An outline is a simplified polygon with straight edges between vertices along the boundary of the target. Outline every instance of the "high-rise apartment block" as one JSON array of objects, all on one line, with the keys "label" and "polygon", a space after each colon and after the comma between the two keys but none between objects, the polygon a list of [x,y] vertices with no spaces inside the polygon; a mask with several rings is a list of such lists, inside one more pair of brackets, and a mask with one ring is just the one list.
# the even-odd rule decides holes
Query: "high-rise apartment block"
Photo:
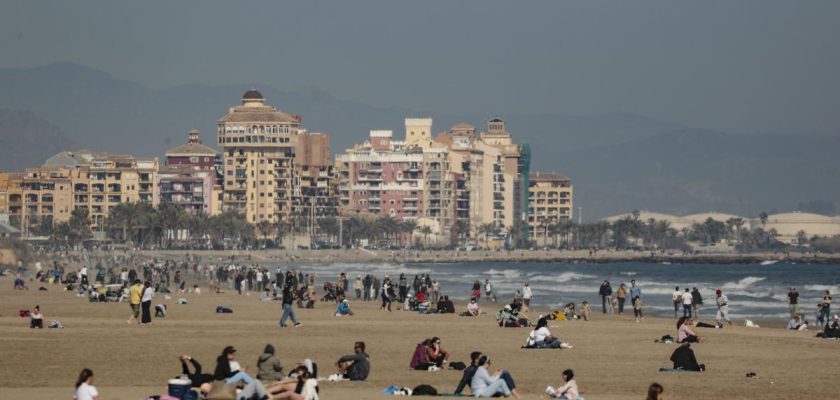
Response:
[{"label": "high-rise apartment block", "polygon": [[222,191],[220,175],[217,170],[219,155],[217,151],[203,144],[197,130],[191,130],[188,135],[186,144],[170,149],[165,154],[165,166],[161,167],[157,176],[157,184],[160,203],[169,203],[177,205],[192,214],[203,213],[210,215],[217,215],[221,210]]},{"label": "high-rise apartment block", "polygon": [[[241,105],[232,107],[227,114],[218,120],[218,143],[222,150],[223,207],[230,209],[241,211],[249,223],[257,223],[262,221],[275,222],[288,219],[294,216],[309,217],[334,213],[334,203],[331,207],[328,201],[313,200],[307,192],[323,199],[331,197],[331,176],[329,164],[329,136],[325,134],[310,134],[301,127],[301,117],[282,112],[266,104],[263,96],[258,90],[249,90],[243,94]],[[301,176],[306,186],[301,186]]]}]

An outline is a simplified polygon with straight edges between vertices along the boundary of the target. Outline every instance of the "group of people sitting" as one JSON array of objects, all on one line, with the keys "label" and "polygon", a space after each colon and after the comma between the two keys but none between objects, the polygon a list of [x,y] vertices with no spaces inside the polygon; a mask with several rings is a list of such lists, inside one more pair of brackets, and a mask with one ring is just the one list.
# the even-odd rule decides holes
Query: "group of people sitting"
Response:
[{"label": "group of people sitting", "polygon": [[418,344],[410,362],[410,368],[416,370],[438,371],[444,364],[448,362],[449,354],[441,345],[441,338],[434,337],[430,339],[426,339],[422,342]]},{"label": "group of people sitting", "polygon": [[[455,396],[461,396],[464,390],[468,387],[474,397],[486,398],[498,396],[520,398],[516,390],[516,384],[510,373],[505,370],[498,369],[492,375],[489,371],[493,364],[490,357],[478,351],[470,353],[471,362],[463,371],[462,377],[453,394]],[[574,379],[574,372],[568,368],[561,374],[562,384],[558,387],[548,386],[545,392],[549,397],[564,400],[573,400],[580,399],[578,387]]]},{"label": "group of people sitting", "polygon": [[[190,380],[190,385],[209,397],[215,392],[229,391],[236,387],[241,387],[237,398],[257,398],[307,400],[318,400],[317,365],[308,359],[296,365],[289,374],[285,374],[283,365],[275,354],[275,349],[271,344],[267,344],[263,352],[257,360],[257,374],[255,380],[236,359],[237,350],[232,346],[226,346],[216,360],[216,366],[212,374],[204,373],[201,364],[189,355],[180,356],[182,371],[181,378]],[[337,373],[331,376],[330,380],[340,380],[363,381],[367,379],[370,369],[369,357],[365,351],[365,342],[356,342],[353,354],[341,357],[336,363]]]},{"label": "group of people sitting", "polygon": [[517,310],[513,309],[513,307],[509,304],[504,306],[501,310],[497,311],[495,316],[498,323],[500,327],[527,327],[531,325],[528,319],[520,316]]}]

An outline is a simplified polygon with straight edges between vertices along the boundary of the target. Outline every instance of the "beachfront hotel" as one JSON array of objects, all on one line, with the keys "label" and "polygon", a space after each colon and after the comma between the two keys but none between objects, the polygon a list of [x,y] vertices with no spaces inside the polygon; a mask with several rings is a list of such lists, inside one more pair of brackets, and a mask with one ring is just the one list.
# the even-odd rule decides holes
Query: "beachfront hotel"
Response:
[{"label": "beachfront hotel", "polygon": [[[234,106],[217,122],[218,144],[222,149],[223,208],[242,212],[249,223],[274,222],[289,219],[294,216],[306,216],[311,217],[334,214],[334,204],[330,199],[332,186],[329,165],[329,135],[309,133],[301,127],[302,116],[285,113],[267,104],[262,94],[256,90],[249,90],[243,94],[240,105]],[[304,174],[305,189],[299,185],[300,179]]]}]

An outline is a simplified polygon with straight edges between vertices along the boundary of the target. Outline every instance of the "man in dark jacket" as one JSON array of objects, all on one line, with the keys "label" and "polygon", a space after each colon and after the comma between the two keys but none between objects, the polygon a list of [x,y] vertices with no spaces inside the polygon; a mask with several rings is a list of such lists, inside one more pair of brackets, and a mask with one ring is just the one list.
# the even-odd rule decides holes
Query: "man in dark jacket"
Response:
[{"label": "man in dark jacket", "polygon": [[472,379],[476,372],[478,367],[477,363],[482,353],[480,352],[472,352],[470,356],[471,360],[471,364],[466,368],[464,369],[462,377],[455,391],[454,390],[454,395],[460,395],[465,387],[470,386]]},{"label": "man in dark jacket", "polygon": [[608,313],[607,312],[607,303],[611,301],[612,290],[609,282],[605,280],[600,287],[599,292],[600,297],[601,295],[602,301],[602,309],[604,314]]},{"label": "man in dark jacket", "polygon": [[293,285],[287,285],[283,291],[282,299],[282,303],[284,311],[279,321],[279,325],[284,328],[287,318],[291,318],[292,321],[295,327],[301,326],[301,323],[297,319],[292,306],[294,300]]},{"label": "man in dark jacket", "polygon": [[684,343],[673,352],[670,359],[673,363],[673,368],[689,371],[705,371],[705,365],[697,362],[695,355],[689,343]]},{"label": "man in dark jacket", "polygon": [[356,342],[354,346],[354,354],[341,357],[336,364],[339,370],[339,374],[343,375],[343,377],[352,381],[363,381],[367,379],[370,369],[369,355],[365,353],[365,342]]}]

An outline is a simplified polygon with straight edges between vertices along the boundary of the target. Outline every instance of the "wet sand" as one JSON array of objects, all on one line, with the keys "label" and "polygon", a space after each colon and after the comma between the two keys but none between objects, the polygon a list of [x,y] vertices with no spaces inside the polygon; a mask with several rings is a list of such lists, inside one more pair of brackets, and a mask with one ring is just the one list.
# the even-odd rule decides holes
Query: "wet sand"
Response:
[{"label": "wet sand", "polygon": [[[546,385],[558,386],[562,369],[573,368],[585,399],[642,399],[650,382],[659,382],[665,386],[668,399],[731,399],[834,398],[837,392],[832,386],[840,369],[840,342],[814,338],[814,331],[798,332],[769,328],[753,329],[733,325],[722,330],[697,329],[707,342],[693,346],[699,360],[709,367],[706,373],[658,373],[657,368],[670,366],[668,359],[675,345],[653,343],[664,334],[676,335],[673,319],[651,318],[635,324],[631,316],[595,316],[593,321],[551,321],[551,332],[574,345],[572,350],[521,350],[528,329],[498,328],[491,316],[468,318],[451,315],[421,315],[404,311],[384,312],[373,303],[350,300],[356,315],[348,318],[331,317],[335,304],[318,303],[315,310],[296,310],[303,327],[281,329],[276,322],[282,311],[278,302],[259,302],[257,296],[241,296],[233,293],[185,295],[190,304],[176,305],[177,295],[166,301],[159,293],[152,303],[168,304],[168,316],[145,327],[125,324],[130,312],[127,304],[95,304],[51,285],[48,290],[13,291],[11,277],[1,277],[0,292],[0,399],[72,399],[73,384],[81,368],[92,367],[102,399],[132,399],[165,392],[166,380],[180,373],[179,354],[190,354],[212,373],[217,355],[226,344],[236,346],[241,364],[256,373],[255,362],[266,343],[272,343],[287,369],[307,356],[319,364],[321,376],[332,374],[335,359],[351,352],[354,340],[365,340],[373,362],[368,382],[348,383],[321,382],[321,394],[324,399],[389,399],[381,390],[392,385],[413,387],[426,382],[442,392],[452,392],[461,376],[460,371],[412,371],[407,367],[416,344],[425,337],[440,336],[453,361],[468,361],[469,352],[477,349],[493,357],[495,367],[510,370],[524,398],[541,398]],[[39,303],[47,320],[60,319],[65,329],[30,330],[28,319],[17,317],[18,309],[31,309]],[[234,308],[234,314],[214,314],[217,304]],[[744,378],[749,370],[758,373],[758,379]],[[492,314],[495,304],[483,305]]]}]

